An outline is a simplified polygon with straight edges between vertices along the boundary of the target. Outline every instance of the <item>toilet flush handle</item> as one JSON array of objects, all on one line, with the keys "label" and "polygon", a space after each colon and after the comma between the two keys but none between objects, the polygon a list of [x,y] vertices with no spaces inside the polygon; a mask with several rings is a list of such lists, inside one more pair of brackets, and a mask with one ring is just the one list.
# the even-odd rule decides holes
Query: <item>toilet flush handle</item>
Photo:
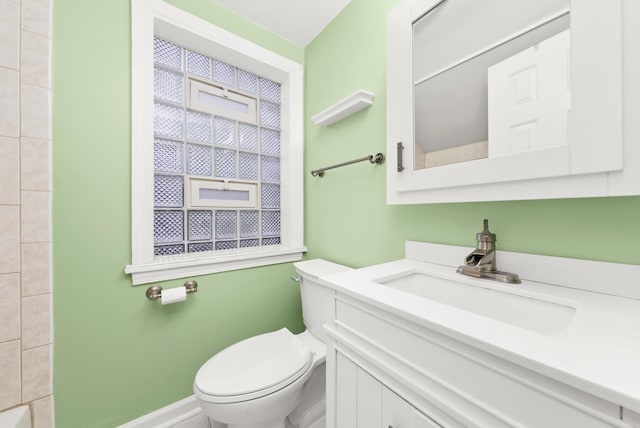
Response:
[{"label": "toilet flush handle", "polygon": [[298,277],[291,276],[290,279],[292,279],[294,281],[298,283],[302,283],[303,282],[303,278],[300,276],[296,276]]}]

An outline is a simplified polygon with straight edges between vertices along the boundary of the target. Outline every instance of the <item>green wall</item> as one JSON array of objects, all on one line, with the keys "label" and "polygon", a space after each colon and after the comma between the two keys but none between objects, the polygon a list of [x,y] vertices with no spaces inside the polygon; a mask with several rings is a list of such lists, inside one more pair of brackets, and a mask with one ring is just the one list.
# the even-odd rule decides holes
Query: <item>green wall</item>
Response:
[{"label": "green wall", "polygon": [[[557,200],[393,206],[385,205],[385,168],[363,163],[327,172],[324,178],[310,178],[309,170],[386,150],[386,13],[399,2],[395,0],[353,0],[322,34],[309,45],[305,52],[306,79],[305,204],[305,234],[309,257],[321,257],[358,267],[403,257],[405,239],[468,246],[475,246],[475,234],[482,229],[482,218],[490,218],[492,232],[497,233],[499,249],[540,254],[635,264],[640,264],[638,241],[640,237],[640,197]],[[358,89],[370,90],[376,94],[372,107],[327,128],[316,127],[309,118]]]},{"label": "green wall", "polygon": [[[284,326],[296,331],[302,330],[298,289],[286,278],[294,272],[290,264],[199,277],[200,290],[186,302],[165,307],[144,298],[146,286],[132,287],[122,268],[130,261],[130,4],[128,0],[91,1],[54,0],[53,78],[54,192],[53,210],[54,256],[54,387],[57,427],[112,427],[190,395],[192,378],[200,364],[219,349],[242,338]],[[638,248],[640,197],[620,198],[401,206],[385,205],[385,168],[361,164],[330,171],[323,179],[310,177],[308,170],[385,150],[386,82],[386,14],[397,0],[354,0],[305,51],[209,1],[171,0],[175,4],[278,53],[306,64],[306,118],[360,88],[376,93],[374,106],[330,127],[321,129],[306,120],[305,177],[305,234],[310,257],[321,257],[359,267],[402,257],[405,239],[471,246],[484,218],[489,218],[501,249],[534,253],[640,264]],[[177,286],[183,281],[170,281],[162,286]]]},{"label": "green wall", "polygon": [[[55,0],[53,31],[53,86],[54,190],[53,213],[54,259],[54,383],[56,426],[63,428],[96,427],[111,428],[192,394],[192,383],[195,373],[202,363],[220,349],[243,338],[285,326],[297,332],[302,330],[298,287],[287,278],[295,272],[290,264],[198,277],[199,291],[185,302],[164,307],[145,298],[146,286],[132,287],[130,278],[123,273],[124,266],[131,261],[130,206],[130,2],[126,0],[97,1]],[[304,62],[304,50],[233,14],[210,1],[174,0],[180,6],[298,62]],[[161,285],[169,287],[179,286],[184,281],[172,281]]]}]

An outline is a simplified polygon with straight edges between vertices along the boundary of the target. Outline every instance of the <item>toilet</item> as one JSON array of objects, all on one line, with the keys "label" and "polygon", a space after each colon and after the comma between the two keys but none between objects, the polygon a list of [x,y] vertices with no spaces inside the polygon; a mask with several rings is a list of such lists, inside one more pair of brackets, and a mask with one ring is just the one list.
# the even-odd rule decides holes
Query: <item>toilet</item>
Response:
[{"label": "toilet", "polygon": [[300,282],[303,318],[306,330],[299,334],[293,334],[286,328],[252,337],[232,345],[221,351],[205,362],[196,374],[193,387],[195,395],[203,411],[212,421],[215,428],[317,428],[324,427],[325,403],[325,369],[326,347],[322,326],[333,319],[333,290],[319,284],[318,277],[346,271],[350,268],[320,259],[294,263]]}]

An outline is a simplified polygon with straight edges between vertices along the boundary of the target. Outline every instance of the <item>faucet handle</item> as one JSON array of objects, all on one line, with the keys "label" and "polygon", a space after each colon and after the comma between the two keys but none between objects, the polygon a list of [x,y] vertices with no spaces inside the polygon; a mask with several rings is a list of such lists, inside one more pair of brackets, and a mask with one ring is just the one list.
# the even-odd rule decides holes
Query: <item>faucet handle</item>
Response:
[{"label": "faucet handle", "polygon": [[482,242],[487,243],[492,243],[496,242],[496,235],[490,232],[489,229],[488,223],[488,219],[484,219],[484,226],[483,231],[479,233],[476,235],[476,239],[478,243]]}]

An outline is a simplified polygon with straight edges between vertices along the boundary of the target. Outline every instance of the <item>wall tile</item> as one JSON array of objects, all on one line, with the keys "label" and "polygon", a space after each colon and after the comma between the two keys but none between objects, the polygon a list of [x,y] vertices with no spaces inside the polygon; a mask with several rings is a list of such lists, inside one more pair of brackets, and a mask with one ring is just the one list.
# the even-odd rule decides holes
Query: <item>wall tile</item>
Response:
[{"label": "wall tile", "polygon": [[53,405],[53,396],[50,395],[41,399],[36,400],[31,403],[31,407],[33,416],[34,428],[54,428]]},{"label": "wall tile", "polygon": [[22,267],[21,276],[22,274],[22,296],[30,296],[48,293],[52,292],[50,271],[51,259],[51,245],[47,243],[39,244],[23,244],[22,247],[21,263]]},{"label": "wall tile", "polygon": [[18,69],[19,65],[20,37],[20,2],[17,0],[0,0],[0,66],[14,69]]},{"label": "wall tile", "polygon": [[50,40],[48,37],[25,31],[22,31],[21,36],[20,73],[21,71],[21,83],[47,88],[50,88],[49,62]]},{"label": "wall tile", "polygon": [[0,257],[0,273],[15,273],[20,271],[20,208],[16,206],[0,206],[0,253],[3,257]]},{"label": "wall tile", "polygon": [[20,318],[20,274],[6,274],[0,275],[0,343],[20,338]]},{"label": "wall tile", "polygon": [[21,235],[23,243],[38,243],[49,242],[51,233],[50,230],[50,192],[28,191],[22,191],[21,222]]},{"label": "wall tile", "polygon": [[30,403],[35,428],[50,428],[54,427],[51,373],[52,344],[51,243],[51,116],[50,109],[51,0],[0,0],[0,256],[0,365],[0,411],[22,403]]},{"label": "wall tile", "polygon": [[37,138],[46,140],[50,139],[50,116],[49,112],[50,108],[50,90],[48,89],[23,84],[21,87],[21,105],[20,103],[21,113],[20,121],[21,136]]},{"label": "wall tile", "polygon": [[0,411],[16,405],[20,403],[21,388],[20,375],[20,345],[19,340],[8,342],[0,343],[0,385],[3,385],[0,389]]},{"label": "wall tile", "polygon": [[18,71],[0,67],[0,100],[3,100],[0,103],[0,136],[20,137],[20,94],[19,73]]},{"label": "wall tile", "polygon": [[42,347],[25,350],[22,351],[22,401],[27,402],[50,395],[52,390],[51,383],[51,345],[47,345]]},{"label": "wall tile", "polygon": [[17,138],[0,137],[0,205],[18,205],[20,202],[20,196],[19,192],[20,184],[20,161],[19,144]]},{"label": "wall tile", "polygon": [[27,349],[49,344],[51,343],[51,294],[40,295],[22,298],[22,348]]},{"label": "wall tile", "polygon": [[51,190],[50,157],[50,149],[51,145],[50,141],[27,138],[21,138],[21,154],[20,158],[21,170],[21,178],[20,183],[22,190]]},{"label": "wall tile", "polygon": [[22,0],[21,26],[23,30],[27,30],[41,35],[50,36],[50,24],[51,4],[50,0]]}]

